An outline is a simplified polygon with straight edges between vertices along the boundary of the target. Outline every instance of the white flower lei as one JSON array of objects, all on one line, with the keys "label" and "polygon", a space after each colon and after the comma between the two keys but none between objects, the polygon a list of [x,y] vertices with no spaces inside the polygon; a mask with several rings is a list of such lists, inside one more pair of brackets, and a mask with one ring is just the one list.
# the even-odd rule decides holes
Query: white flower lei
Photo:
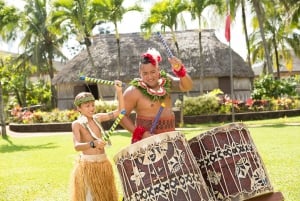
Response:
[{"label": "white flower lei", "polygon": [[[78,120],[78,122],[86,128],[87,128],[87,129],[90,133],[94,139],[102,139],[98,137],[97,137],[95,133],[92,130],[88,124],[88,118],[86,116],[82,115],[80,115],[77,120]],[[105,131],[99,122],[95,119],[95,114],[93,117],[93,121],[95,122],[97,126],[100,130],[102,134],[102,135],[106,135],[106,132]],[[111,145],[111,142],[109,138],[108,141],[108,145]]]}]

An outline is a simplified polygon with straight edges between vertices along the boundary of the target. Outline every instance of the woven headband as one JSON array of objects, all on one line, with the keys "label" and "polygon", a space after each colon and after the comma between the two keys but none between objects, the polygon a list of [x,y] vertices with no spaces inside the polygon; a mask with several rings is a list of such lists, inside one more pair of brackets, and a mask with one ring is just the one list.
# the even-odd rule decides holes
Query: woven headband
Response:
[{"label": "woven headband", "polygon": [[74,105],[77,106],[82,105],[80,104],[84,103],[92,101],[95,101],[95,98],[91,95],[87,95],[89,96],[85,96],[81,97],[74,101]]}]

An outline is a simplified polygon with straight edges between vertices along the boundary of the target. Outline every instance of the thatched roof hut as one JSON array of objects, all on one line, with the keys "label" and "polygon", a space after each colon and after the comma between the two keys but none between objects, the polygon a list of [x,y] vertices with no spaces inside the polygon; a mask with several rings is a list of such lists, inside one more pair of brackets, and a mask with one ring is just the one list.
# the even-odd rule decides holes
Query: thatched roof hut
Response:
[{"label": "thatched roof hut", "polygon": [[[58,103],[60,106],[60,100],[63,101],[61,107],[65,108],[71,106],[66,102],[70,102],[79,90],[85,90],[85,83],[79,80],[79,76],[82,75],[109,80],[119,79],[125,82],[129,82],[133,78],[138,76],[138,66],[141,54],[151,47],[159,50],[162,56],[163,60],[160,67],[172,74],[167,58],[167,52],[159,38],[155,33],[149,39],[145,39],[140,33],[128,33],[126,34],[120,34],[121,60],[121,65],[120,76],[118,79],[117,52],[117,46],[114,34],[102,35],[98,35],[93,38],[93,44],[91,47],[91,51],[96,67],[94,70],[89,62],[89,58],[86,49],[81,52],[71,60],[67,62],[63,70],[54,77],[53,82],[58,88]],[[228,45],[222,43],[216,38],[214,30],[202,30],[202,37],[203,54],[201,62],[199,58],[199,53],[198,32],[193,30],[175,32],[178,43],[180,53],[177,52],[172,38],[171,33],[164,33],[163,36],[173,53],[182,60],[194,81],[194,86],[190,94],[194,93],[199,95],[199,90],[200,64],[203,68],[204,82],[202,86],[204,91],[209,91],[215,88],[219,88],[226,93],[230,93],[230,53]],[[240,95],[244,98],[250,95],[251,85],[254,74],[252,70],[242,58],[232,50],[232,69],[234,81],[235,94],[237,91],[246,91],[246,95]],[[95,87],[102,91],[104,97],[110,96],[105,94],[106,90],[111,96],[111,89],[106,89],[107,86],[99,86]]]}]

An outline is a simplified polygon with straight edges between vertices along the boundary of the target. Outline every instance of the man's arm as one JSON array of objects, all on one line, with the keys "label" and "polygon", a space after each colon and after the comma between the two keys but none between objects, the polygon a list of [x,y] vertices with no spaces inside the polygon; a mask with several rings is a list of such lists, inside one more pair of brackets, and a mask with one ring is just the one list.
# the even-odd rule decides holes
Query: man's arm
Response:
[{"label": "man's arm", "polygon": [[193,86],[193,82],[189,75],[187,73],[186,76],[181,78],[175,77],[169,74],[166,75],[171,79],[172,83],[171,86],[172,84],[172,90],[175,91],[179,91],[184,92],[189,91],[191,90]]},{"label": "man's arm", "polygon": [[178,87],[180,91],[184,92],[189,91],[191,90],[193,86],[193,82],[191,78],[186,71],[184,64],[181,61],[181,60],[174,56],[172,58],[168,58],[169,61],[172,67],[173,72],[175,73],[176,77],[172,78],[172,82],[175,82],[175,83],[172,83],[172,85],[174,84],[174,88],[176,89],[176,82],[177,82],[178,82]]}]

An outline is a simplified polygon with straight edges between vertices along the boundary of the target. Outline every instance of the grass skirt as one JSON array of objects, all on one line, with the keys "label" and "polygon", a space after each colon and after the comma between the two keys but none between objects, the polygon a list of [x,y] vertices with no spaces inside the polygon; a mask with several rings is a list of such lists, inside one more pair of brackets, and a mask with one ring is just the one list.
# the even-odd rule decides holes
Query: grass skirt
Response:
[{"label": "grass skirt", "polygon": [[[88,155],[82,155],[75,165],[74,169],[71,182],[71,200],[74,201],[118,201],[118,195],[115,183],[112,165],[111,164],[104,154],[102,155],[96,155],[96,159],[94,160],[90,160],[90,156],[87,158],[82,157]],[[105,156],[105,158],[101,157],[97,157],[98,156]]]}]

